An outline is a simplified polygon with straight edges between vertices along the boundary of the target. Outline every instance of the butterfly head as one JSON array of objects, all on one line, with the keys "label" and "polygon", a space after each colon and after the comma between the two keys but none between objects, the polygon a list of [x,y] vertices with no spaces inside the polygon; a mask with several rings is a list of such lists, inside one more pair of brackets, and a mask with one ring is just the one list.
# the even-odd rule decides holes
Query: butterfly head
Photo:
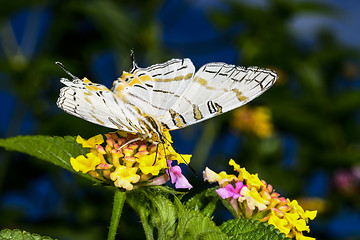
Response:
[{"label": "butterfly head", "polygon": [[123,71],[123,73],[121,77],[118,79],[121,81],[128,83],[132,82],[135,78],[135,75],[127,72]]},{"label": "butterfly head", "polygon": [[162,136],[157,134],[157,133],[154,132],[151,137],[151,141],[155,143],[160,143],[158,142],[164,143],[163,137]]}]

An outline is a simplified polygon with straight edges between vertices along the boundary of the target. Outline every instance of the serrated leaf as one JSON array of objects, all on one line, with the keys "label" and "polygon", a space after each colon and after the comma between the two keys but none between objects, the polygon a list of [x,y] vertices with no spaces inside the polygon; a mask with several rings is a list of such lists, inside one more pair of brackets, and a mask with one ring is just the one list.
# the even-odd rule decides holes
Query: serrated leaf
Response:
[{"label": "serrated leaf", "polygon": [[187,201],[185,207],[190,210],[199,211],[204,215],[207,216],[211,216],[213,213],[216,207],[216,203],[217,203],[219,199],[219,195],[215,192],[215,188],[211,188],[204,191],[196,195]]},{"label": "serrated leaf", "polygon": [[255,220],[249,219],[236,219],[234,220],[230,220],[222,224],[220,227],[223,232],[226,233],[229,239],[244,240],[281,240],[285,239],[290,240],[290,238],[287,238],[284,233],[282,233],[276,228],[272,225]]},{"label": "serrated leaf", "polygon": [[0,239],[5,240],[52,240],[52,238],[45,236],[41,236],[37,234],[32,234],[28,232],[17,229],[13,230],[8,229],[4,229],[0,231]]},{"label": "serrated leaf", "polygon": [[[76,138],[71,136],[60,137],[58,136],[53,137],[49,136],[44,136],[39,135],[35,136],[19,136],[11,138],[4,139],[0,139],[0,146],[1,146],[8,150],[21,152],[38,158],[47,161],[71,171],[75,172],[73,168],[71,167],[70,162],[70,158],[85,154],[89,152],[89,151],[76,142]],[[76,172],[81,175],[94,181],[98,181],[88,175]]]},{"label": "serrated leaf", "polygon": [[132,206],[134,209],[140,216],[145,232],[146,236],[153,236],[153,232],[155,227],[157,229],[157,233],[158,239],[167,239],[171,238],[174,234],[178,212],[177,207],[168,197],[170,194],[177,198],[173,193],[178,193],[173,190],[171,190],[166,187],[158,187],[151,187],[143,188],[129,192],[127,200],[128,204]]},{"label": "serrated leaf", "polygon": [[229,238],[221,230],[212,220],[209,216],[204,216],[201,212],[187,209],[183,208],[179,214],[178,225],[176,231],[176,235],[174,239],[187,239],[192,240],[194,239],[219,240],[223,239],[226,240]]},{"label": "serrated leaf", "polygon": [[149,199],[151,199],[153,210],[151,216],[151,221],[152,225],[156,227],[158,231],[158,239],[168,239],[175,234],[174,233],[176,225],[175,225],[177,218],[177,209],[175,205],[170,200],[170,199],[163,195],[162,194],[152,195]]}]

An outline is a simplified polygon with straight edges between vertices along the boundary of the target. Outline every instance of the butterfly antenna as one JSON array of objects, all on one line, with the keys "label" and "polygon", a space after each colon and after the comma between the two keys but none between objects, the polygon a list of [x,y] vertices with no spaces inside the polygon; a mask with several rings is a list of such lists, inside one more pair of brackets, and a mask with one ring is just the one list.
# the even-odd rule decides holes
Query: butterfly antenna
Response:
[{"label": "butterfly antenna", "polygon": [[[195,171],[190,164],[186,162],[182,155],[183,154],[179,154],[182,159],[190,169],[193,173],[196,177],[197,175]],[[176,150],[174,147],[173,148]]]},{"label": "butterfly antenna", "polygon": [[57,61],[57,62],[54,63],[56,64],[63,69],[64,72],[65,70],[65,74],[66,73],[74,79],[80,79],[74,75],[64,67],[62,63]]},{"label": "butterfly antenna", "polygon": [[[179,154],[182,159],[190,169],[193,173],[196,177],[197,175],[195,171],[187,161],[183,158],[182,154]],[[166,146],[169,151],[170,153],[171,151],[166,143]],[[176,148],[173,146],[172,146],[176,152],[177,152]],[[163,136],[166,141],[169,142],[165,137],[166,136]]]},{"label": "butterfly antenna", "polygon": [[131,49],[131,53],[130,55],[132,64],[132,68],[130,72],[132,73],[137,69],[139,68],[136,63],[135,60],[135,54],[133,49]]}]

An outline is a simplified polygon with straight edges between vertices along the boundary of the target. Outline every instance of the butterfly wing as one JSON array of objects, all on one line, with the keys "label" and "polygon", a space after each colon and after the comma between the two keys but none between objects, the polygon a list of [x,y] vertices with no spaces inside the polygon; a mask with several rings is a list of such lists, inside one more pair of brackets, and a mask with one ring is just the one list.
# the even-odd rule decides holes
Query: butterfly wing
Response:
[{"label": "butterfly wing", "polygon": [[174,103],[186,88],[184,81],[189,81],[193,76],[195,69],[190,59],[173,59],[164,63],[155,65],[145,68],[135,67],[131,73],[124,72],[121,78],[114,81],[113,86],[111,90],[100,84],[96,84],[91,82],[85,78],[81,80],[69,73],[74,78],[73,82],[62,78],[61,82],[67,86],[61,89],[59,98],[56,104],[63,110],[73,115],[96,124],[125,131],[139,133],[146,137],[152,137],[153,134],[161,135],[160,126],[161,120],[165,113],[168,113],[168,107]]},{"label": "butterfly wing", "polygon": [[136,71],[136,74],[146,73],[150,75],[153,81],[153,86],[151,89],[150,97],[150,101],[153,105],[162,107],[160,108],[153,108],[153,115],[161,122],[164,116],[164,115],[173,104],[178,100],[179,96],[183,93],[194,74],[195,68],[193,64],[190,59],[173,59],[165,63],[153,65],[145,69],[140,69]]},{"label": "butterfly wing", "polygon": [[188,84],[185,90],[173,105],[169,108],[169,112],[163,122],[172,130],[191,125],[244,105],[264,92],[274,84],[277,78],[277,74],[270,70],[263,69],[256,67],[252,67],[246,68],[233,65],[229,65],[224,63],[210,63],[203,66],[197,71],[195,75]]},{"label": "butterfly wing", "polygon": [[170,130],[181,128],[205,120],[243,105],[260,95],[273,85],[278,77],[274,71],[253,67],[246,68],[222,63],[210,63],[203,66],[194,74],[195,69],[190,59],[172,59],[172,60],[145,68],[136,67],[129,73],[124,73],[122,77],[115,81],[111,90],[100,84],[95,84],[86,79],[84,80],[76,79],[72,81],[65,79],[60,80],[68,87],[63,87],[57,103],[59,107],[71,114],[91,122],[111,128],[140,133],[149,136],[151,132],[158,132],[160,123]]},{"label": "butterfly wing", "polygon": [[75,79],[71,81],[62,77],[61,82],[67,85],[60,90],[60,95],[57,101],[57,106],[68,113],[93,123],[115,129],[119,129],[130,132],[139,132],[144,134],[144,132],[139,131],[139,124],[136,111],[118,98],[114,93],[104,86],[100,84],[96,84],[91,82],[85,78],[83,80]]},{"label": "butterfly wing", "polygon": [[[164,117],[168,114],[168,109],[177,101],[181,94],[185,91],[195,72],[195,68],[190,59],[173,59],[164,63],[155,65],[145,68],[135,68],[128,76],[134,75],[131,79],[128,79],[125,72],[122,77],[114,83],[114,87],[113,91],[118,95],[124,96],[127,102],[131,103],[134,107],[138,107],[141,111],[150,116],[154,117],[157,121],[162,122]],[[125,80],[127,86],[124,88],[117,86],[124,83]]]}]

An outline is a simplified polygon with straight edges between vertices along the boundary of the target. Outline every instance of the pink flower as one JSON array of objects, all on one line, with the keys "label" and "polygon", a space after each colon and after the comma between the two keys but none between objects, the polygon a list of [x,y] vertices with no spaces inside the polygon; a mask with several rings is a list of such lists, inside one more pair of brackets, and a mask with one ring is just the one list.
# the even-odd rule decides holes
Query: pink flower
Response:
[{"label": "pink flower", "polygon": [[347,170],[340,170],[336,172],[335,177],[335,186],[340,189],[343,190],[348,191],[352,191],[353,188],[354,190],[355,183],[355,179],[351,172]]},{"label": "pink flower", "polygon": [[217,190],[216,191],[223,199],[230,198],[237,199],[242,196],[240,193],[241,189],[245,186],[242,181],[240,181],[235,184],[235,189],[232,184],[229,184],[224,187],[226,188],[220,188]]},{"label": "pink flower", "polygon": [[172,184],[173,184],[175,183],[175,187],[178,188],[184,188],[191,189],[192,187],[192,186],[188,181],[182,174],[181,169],[178,165],[172,167],[171,164],[172,161],[168,161],[169,168],[168,172],[170,176]]}]

